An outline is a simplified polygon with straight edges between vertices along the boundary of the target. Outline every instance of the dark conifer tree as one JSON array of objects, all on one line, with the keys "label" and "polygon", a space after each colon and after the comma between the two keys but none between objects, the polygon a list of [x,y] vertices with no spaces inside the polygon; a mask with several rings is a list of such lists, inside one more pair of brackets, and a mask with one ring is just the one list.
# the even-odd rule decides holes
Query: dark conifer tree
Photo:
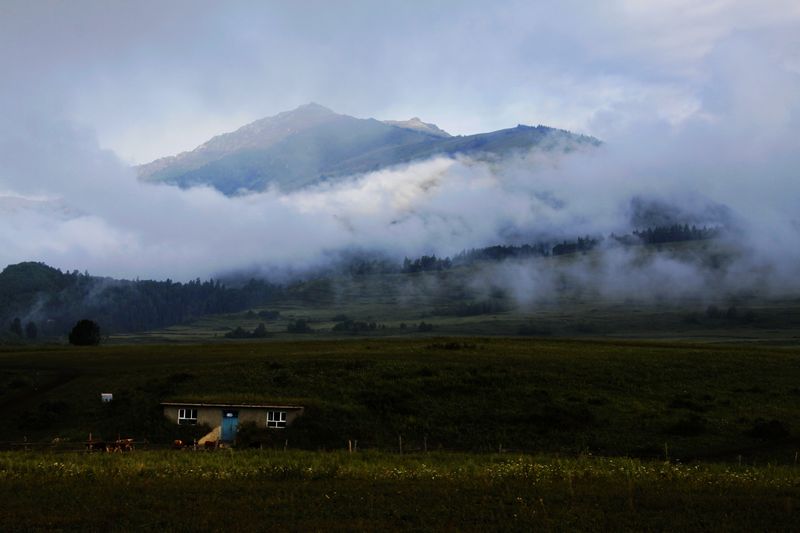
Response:
[{"label": "dark conifer tree", "polygon": [[25,330],[25,334],[27,339],[31,340],[35,340],[38,336],[38,329],[35,323],[31,321],[26,324]]},{"label": "dark conifer tree", "polygon": [[23,331],[21,321],[19,317],[17,317],[12,320],[9,330],[13,333],[20,337],[24,336],[23,335]]},{"label": "dark conifer tree", "polygon": [[81,346],[99,345],[101,338],[99,325],[94,321],[86,319],[79,320],[69,334],[69,340],[70,344]]}]

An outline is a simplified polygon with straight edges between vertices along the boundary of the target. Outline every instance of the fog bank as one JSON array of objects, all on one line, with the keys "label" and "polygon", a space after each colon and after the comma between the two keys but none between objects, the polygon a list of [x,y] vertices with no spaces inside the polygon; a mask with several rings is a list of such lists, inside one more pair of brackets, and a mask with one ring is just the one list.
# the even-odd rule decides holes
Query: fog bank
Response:
[{"label": "fog bank", "polygon": [[[702,62],[706,78],[697,87],[698,108],[678,123],[660,119],[655,110],[621,107],[596,118],[605,132],[603,146],[566,155],[555,152],[520,153],[500,161],[439,158],[359,176],[288,194],[275,190],[239,197],[226,197],[211,188],[182,189],[138,183],[132,170],[113,152],[101,149],[94,132],[32,105],[3,105],[4,119],[0,126],[0,243],[0,265],[32,260],[101,275],[184,280],[246,270],[270,275],[319,267],[340,251],[356,249],[380,252],[396,258],[426,254],[448,255],[473,247],[628,232],[648,221],[647,210],[680,223],[726,225],[736,230],[737,260],[725,270],[725,287],[750,284],[755,273],[795,290],[800,282],[800,135],[800,70],[760,35],[740,35],[717,44]],[[678,259],[660,258],[632,269],[628,251],[613,250],[604,255],[598,268],[573,275],[600,275],[596,282],[601,291],[627,287],[632,292],[652,290],[647,280],[671,280],[667,285],[685,293],[709,286],[709,273]],[[532,286],[553,287],[553,283],[535,280],[552,275],[530,267],[530,272],[496,273],[500,276],[529,276]]]}]

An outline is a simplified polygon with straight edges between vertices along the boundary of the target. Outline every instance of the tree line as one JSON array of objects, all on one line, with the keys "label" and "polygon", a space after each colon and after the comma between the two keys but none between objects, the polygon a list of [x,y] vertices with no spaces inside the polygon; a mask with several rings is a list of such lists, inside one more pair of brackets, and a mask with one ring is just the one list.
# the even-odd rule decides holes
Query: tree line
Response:
[{"label": "tree line", "polygon": [[[276,285],[260,279],[237,280],[234,287],[216,280],[181,282],[144,280],[120,280],[94,276],[76,271],[64,272],[41,263],[28,262],[9,266],[0,273],[0,324],[6,324],[6,328],[0,328],[0,341],[9,340],[48,338],[66,335],[78,320],[89,318],[98,322],[104,333],[146,331],[185,322],[204,315],[235,312],[245,309],[267,305],[290,294],[294,297],[304,296],[295,285]],[[386,258],[355,254],[329,272],[320,272],[315,279],[318,283],[298,285],[309,289],[308,299],[318,298],[325,281],[336,275],[349,274],[355,276],[391,272],[411,273],[425,271],[440,271],[481,261],[498,261],[511,258],[554,256],[591,250],[604,241],[603,237],[586,236],[571,240],[517,245],[499,245],[462,251],[452,257],[423,256],[392,264]],[[611,234],[608,238],[622,245],[650,244],[707,239],[718,237],[722,229],[682,225],[645,228],[622,236]],[[306,323],[293,325],[293,332],[304,332]],[[241,331],[240,335],[259,336],[262,332]]]},{"label": "tree line", "polygon": [[[404,258],[401,269],[403,273],[446,270],[457,266],[468,265],[481,261],[499,261],[518,258],[556,256],[590,251],[605,241],[605,237],[586,236],[558,242],[545,241],[536,243],[519,245],[499,245],[462,251],[451,258],[424,255],[418,258]],[[641,230],[635,230],[629,234],[617,235],[613,233],[606,238],[621,245],[627,246],[713,239],[719,237],[722,231],[719,227],[701,227],[676,224],[668,226],[658,226]]]},{"label": "tree line", "polygon": [[166,281],[138,280],[132,281],[98,277],[76,271],[64,272],[40,263],[20,263],[6,268],[0,275],[0,317],[7,326],[9,335],[24,338],[63,336],[80,320],[88,317],[99,322],[105,333],[141,331],[169,326],[208,314],[233,312],[264,304],[280,296],[282,288],[266,281],[253,279],[237,287],[229,287],[217,280],[202,281],[198,279],[185,283]]}]

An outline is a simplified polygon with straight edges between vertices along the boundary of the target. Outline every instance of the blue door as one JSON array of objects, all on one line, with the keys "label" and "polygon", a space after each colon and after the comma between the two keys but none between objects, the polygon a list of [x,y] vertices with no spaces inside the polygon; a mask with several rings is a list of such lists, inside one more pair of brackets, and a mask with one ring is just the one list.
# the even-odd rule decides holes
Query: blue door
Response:
[{"label": "blue door", "polygon": [[222,441],[230,442],[234,441],[237,433],[238,423],[238,411],[230,410],[223,410],[222,413],[221,438]]}]

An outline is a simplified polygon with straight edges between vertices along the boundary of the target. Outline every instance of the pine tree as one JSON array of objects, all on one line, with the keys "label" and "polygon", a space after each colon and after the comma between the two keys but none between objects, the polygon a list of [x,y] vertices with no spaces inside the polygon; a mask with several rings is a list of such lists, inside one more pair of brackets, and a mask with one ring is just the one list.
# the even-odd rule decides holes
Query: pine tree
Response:
[{"label": "pine tree", "polygon": [[10,331],[20,337],[24,336],[23,335],[23,331],[21,322],[20,318],[16,317],[17,318],[14,318],[10,326]]}]

